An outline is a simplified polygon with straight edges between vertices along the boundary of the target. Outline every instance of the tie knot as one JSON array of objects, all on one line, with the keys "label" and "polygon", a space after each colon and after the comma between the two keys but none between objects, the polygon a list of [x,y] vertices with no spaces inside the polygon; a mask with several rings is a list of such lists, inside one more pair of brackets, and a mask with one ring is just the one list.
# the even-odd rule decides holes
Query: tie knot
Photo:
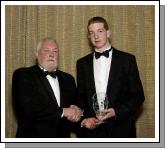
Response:
[{"label": "tie knot", "polygon": [[55,71],[46,71],[44,72],[45,76],[49,75],[54,78],[56,78],[57,74],[57,72]]},{"label": "tie knot", "polygon": [[99,52],[95,52],[95,58],[97,59],[101,57],[102,56],[104,56],[108,58],[109,56],[109,52],[112,50],[110,49],[108,50],[107,50],[101,53]]}]

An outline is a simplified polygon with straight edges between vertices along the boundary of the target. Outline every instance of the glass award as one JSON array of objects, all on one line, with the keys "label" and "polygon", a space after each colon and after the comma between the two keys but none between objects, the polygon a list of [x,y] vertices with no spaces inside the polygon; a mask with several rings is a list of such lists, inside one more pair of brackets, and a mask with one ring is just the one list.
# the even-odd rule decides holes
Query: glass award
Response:
[{"label": "glass award", "polygon": [[97,118],[101,120],[102,120],[102,119],[105,115],[106,114],[102,111],[108,108],[108,99],[105,93],[101,92],[102,93],[95,93],[92,98],[93,102],[93,108]]}]

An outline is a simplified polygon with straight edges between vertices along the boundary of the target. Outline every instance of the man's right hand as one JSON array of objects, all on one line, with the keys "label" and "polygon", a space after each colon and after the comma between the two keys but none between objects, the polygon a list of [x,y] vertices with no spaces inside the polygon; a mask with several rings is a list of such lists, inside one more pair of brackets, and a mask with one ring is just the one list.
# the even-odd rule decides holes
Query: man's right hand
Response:
[{"label": "man's right hand", "polygon": [[63,108],[64,113],[64,117],[65,117],[70,121],[74,122],[78,122],[81,118],[82,112],[80,108],[74,105],[71,105],[71,106],[67,108]]}]

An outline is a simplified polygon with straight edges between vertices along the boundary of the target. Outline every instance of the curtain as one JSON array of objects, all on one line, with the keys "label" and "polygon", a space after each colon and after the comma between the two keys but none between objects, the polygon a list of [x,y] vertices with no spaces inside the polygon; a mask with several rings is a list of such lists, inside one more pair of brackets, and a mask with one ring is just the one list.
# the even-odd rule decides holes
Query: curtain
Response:
[{"label": "curtain", "polygon": [[33,5],[7,5],[5,8],[5,79],[5,134],[6,138],[10,138],[15,137],[17,126],[16,118],[13,111],[11,91],[12,79],[12,74],[16,68],[30,66],[35,63],[35,55],[36,45],[39,40],[45,37],[50,37],[54,38],[58,41],[60,50],[60,60],[59,69],[71,74],[76,78],[76,61],[80,58],[91,52],[91,50],[88,44],[87,35],[87,23],[90,18],[94,16],[102,16],[107,20],[112,33],[110,39],[113,46],[117,49],[131,53],[136,56],[139,71],[145,94],[145,101],[141,109],[138,114],[138,118],[136,123],[137,131],[137,137],[144,138],[154,138],[155,134],[155,114],[155,74],[155,28],[154,24],[155,12],[155,6],[151,5],[112,5],[97,5],[76,5],[78,6],[70,5],[69,6],[63,5],[51,5],[47,6]]}]

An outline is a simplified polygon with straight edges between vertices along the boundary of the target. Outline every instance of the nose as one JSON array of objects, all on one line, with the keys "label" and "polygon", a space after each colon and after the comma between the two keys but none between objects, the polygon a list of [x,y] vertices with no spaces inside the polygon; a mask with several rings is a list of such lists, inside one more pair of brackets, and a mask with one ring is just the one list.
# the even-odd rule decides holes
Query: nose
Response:
[{"label": "nose", "polygon": [[54,53],[55,52],[51,51],[50,50],[49,57],[54,57]]},{"label": "nose", "polygon": [[98,34],[96,33],[94,33],[94,38],[97,39],[98,38]]}]

